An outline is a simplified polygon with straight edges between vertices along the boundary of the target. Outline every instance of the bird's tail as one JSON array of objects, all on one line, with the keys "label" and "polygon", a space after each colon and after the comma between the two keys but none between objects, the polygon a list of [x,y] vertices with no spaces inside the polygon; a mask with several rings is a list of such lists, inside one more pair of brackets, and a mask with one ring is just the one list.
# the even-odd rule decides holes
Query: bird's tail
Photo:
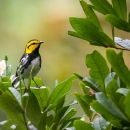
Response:
[{"label": "bird's tail", "polygon": [[19,86],[20,83],[18,75],[17,77],[14,77],[12,81],[12,85],[15,89],[16,88]]}]

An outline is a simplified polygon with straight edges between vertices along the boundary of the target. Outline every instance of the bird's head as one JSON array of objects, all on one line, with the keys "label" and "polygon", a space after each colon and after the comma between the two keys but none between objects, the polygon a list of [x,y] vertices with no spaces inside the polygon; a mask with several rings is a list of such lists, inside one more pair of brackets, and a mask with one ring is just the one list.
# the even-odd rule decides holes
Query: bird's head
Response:
[{"label": "bird's head", "polygon": [[38,52],[40,45],[44,42],[42,41],[38,41],[40,40],[32,39],[34,40],[30,40],[27,44],[25,49],[25,53],[29,54],[32,53],[32,52],[37,50]]}]

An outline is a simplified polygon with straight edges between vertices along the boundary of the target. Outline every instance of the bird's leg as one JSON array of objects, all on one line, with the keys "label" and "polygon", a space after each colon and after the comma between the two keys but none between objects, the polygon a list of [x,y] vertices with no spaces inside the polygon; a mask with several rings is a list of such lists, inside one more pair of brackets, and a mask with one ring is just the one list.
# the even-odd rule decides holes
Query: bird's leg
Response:
[{"label": "bird's leg", "polygon": [[37,88],[40,88],[40,86],[38,86],[38,85],[34,79],[33,77],[32,79],[35,83]]}]

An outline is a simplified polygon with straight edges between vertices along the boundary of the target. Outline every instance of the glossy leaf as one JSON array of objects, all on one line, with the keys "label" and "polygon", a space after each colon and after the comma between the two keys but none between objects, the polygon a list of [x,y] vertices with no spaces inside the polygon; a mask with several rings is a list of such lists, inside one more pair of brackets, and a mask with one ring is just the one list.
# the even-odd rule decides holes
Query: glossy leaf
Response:
[{"label": "glossy leaf", "polygon": [[89,105],[90,105],[90,104],[93,100],[97,100],[95,98],[95,95],[89,96],[91,95],[84,95],[80,98],[83,100]]},{"label": "glossy leaf", "polygon": [[124,83],[128,85],[129,88],[130,86],[130,72],[124,62],[123,55],[122,57],[123,53],[124,52],[119,52],[121,53],[117,54],[112,50],[107,50],[107,58],[113,69]]},{"label": "glossy leaf", "polygon": [[111,113],[104,107],[98,102],[97,101],[93,101],[91,104],[92,107],[96,112],[101,114],[103,118],[110,122],[111,123],[118,128],[122,128],[122,126],[120,122],[121,122],[121,119],[118,118]]},{"label": "glossy leaf", "polygon": [[100,85],[95,81],[96,80],[90,77],[86,77],[81,81],[87,86],[88,86],[92,89],[97,92],[98,92],[102,91],[100,89]]},{"label": "glossy leaf", "polygon": [[15,98],[16,100],[17,98],[17,100],[21,106],[22,104],[21,99],[21,95],[20,94],[15,88],[11,87],[8,88],[9,90]]},{"label": "glossy leaf", "polygon": [[80,120],[76,120],[75,122],[74,120],[74,126],[76,129],[77,130],[93,130],[95,129],[91,126],[92,125]]},{"label": "glossy leaf", "polygon": [[90,94],[90,88],[86,86],[83,82],[80,82],[79,84],[81,89],[84,93],[85,94]]},{"label": "glossy leaf", "polygon": [[93,24],[90,20],[83,18],[77,18],[71,17],[70,19],[70,23],[72,27],[73,27],[77,34],[78,34],[86,38],[82,38],[85,39],[90,42],[90,44],[98,46],[115,46],[115,43],[103,32],[98,29],[98,27]]},{"label": "glossy leaf", "polygon": [[47,104],[47,103],[49,96],[50,93],[49,88],[43,86],[39,88],[36,88],[32,87],[31,90],[36,97],[40,106],[42,112],[44,110]]},{"label": "glossy leaf", "polygon": [[113,101],[104,94],[105,93],[100,92],[98,93],[95,94],[95,95],[98,102],[111,113],[115,116],[122,120],[127,121],[128,121],[128,119],[125,115],[124,113],[121,113],[123,112],[119,109],[120,108],[116,106],[114,102],[111,102]]},{"label": "glossy leaf", "polygon": [[116,75],[116,73],[115,72],[111,72],[110,75],[109,73],[105,79],[105,86],[106,88],[108,84],[113,80]]},{"label": "glossy leaf", "polygon": [[50,115],[46,117],[46,123],[49,128],[51,127],[51,126],[54,122],[54,116],[52,115]]},{"label": "glossy leaf", "polygon": [[60,108],[57,112],[55,116],[55,120],[56,124],[58,124],[63,116],[64,116],[65,112],[68,110],[69,106],[65,106],[65,107]]},{"label": "glossy leaf", "polygon": [[71,77],[64,81],[58,84],[50,96],[48,100],[48,105],[52,104],[50,108],[50,110],[54,108],[55,107],[56,107],[58,101],[62,96],[66,95],[69,90],[70,90],[72,83],[73,80],[77,78],[75,76],[71,76]]},{"label": "glossy leaf", "polygon": [[129,89],[125,88],[120,88],[116,91],[119,93],[123,94],[124,96],[128,96],[127,95],[130,91]]},{"label": "glossy leaf", "polygon": [[130,91],[125,98],[124,101],[123,105],[124,103],[124,109],[126,114],[129,119],[130,122],[130,109],[129,111],[130,105]]},{"label": "glossy leaf", "polygon": [[87,19],[90,19],[88,20],[92,21],[93,24],[97,26],[101,31],[102,29],[102,28],[98,19],[96,15],[91,6],[86,3],[85,1],[81,0],[80,3],[86,15]]},{"label": "glossy leaf", "polygon": [[129,32],[130,32],[130,23],[127,22],[123,20],[118,17],[115,16],[111,14],[109,14],[105,16],[105,19],[109,22],[114,26],[119,29],[122,30]]},{"label": "glossy leaf", "polygon": [[118,91],[119,87],[116,80],[114,80],[110,82],[106,88],[106,93],[109,98],[111,98],[111,99],[118,107],[118,103],[122,95],[118,93],[117,94],[117,89]]},{"label": "glossy leaf", "polygon": [[109,73],[109,69],[105,60],[101,54],[95,50],[92,54],[88,54],[86,57],[86,63],[87,67],[91,68],[90,69],[89,73],[91,77],[97,81],[101,88],[99,88],[103,91],[105,91],[105,79]]},{"label": "glossy leaf", "polygon": [[10,118],[17,124],[21,124],[21,128],[23,128],[23,130],[26,129],[26,124],[24,123],[23,114],[24,112],[22,108],[19,103],[9,91],[5,91],[7,92],[4,92],[4,94],[0,95],[0,106],[8,116]]},{"label": "glossy leaf", "polygon": [[126,21],[127,19],[127,9],[126,0],[112,0],[113,7],[116,12],[120,18]]},{"label": "glossy leaf", "polygon": [[61,119],[60,124],[61,124],[66,121],[73,117],[73,116],[78,112],[73,109],[75,108],[73,108],[71,109],[65,113],[64,117]]},{"label": "glossy leaf", "polygon": [[36,128],[41,117],[41,112],[40,107],[36,98],[34,94],[31,92],[29,96],[27,107],[26,112],[27,116],[31,122]]},{"label": "glossy leaf", "polygon": [[116,15],[116,14],[114,10],[110,4],[107,0],[91,0],[89,1],[93,4],[97,11],[105,15],[108,14],[112,14]]},{"label": "glossy leaf", "polygon": [[41,118],[39,116],[40,121],[38,123],[38,130],[46,130],[46,123],[47,115],[47,111],[46,111],[42,113]]},{"label": "glossy leaf", "polygon": [[[41,87],[41,86],[44,86],[44,84],[41,78],[38,77],[34,77],[34,81],[32,79],[30,84],[30,86],[36,86],[36,83],[37,83],[38,86]],[[34,81],[36,81],[34,82]],[[37,82],[35,83],[35,82]]]},{"label": "glossy leaf", "polygon": [[107,127],[109,123],[103,118],[101,117],[99,117],[95,119],[93,123],[93,126],[95,130],[106,130]]},{"label": "glossy leaf", "polygon": [[81,106],[83,110],[88,117],[91,117],[92,115],[92,111],[90,110],[90,106],[83,100],[81,98],[83,95],[75,92],[74,95]]},{"label": "glossy leaf", "polygon": [[62,97],[58,100],[56,108],[56,112],[61,108],[63,107],[65,100],[65,96]]}]

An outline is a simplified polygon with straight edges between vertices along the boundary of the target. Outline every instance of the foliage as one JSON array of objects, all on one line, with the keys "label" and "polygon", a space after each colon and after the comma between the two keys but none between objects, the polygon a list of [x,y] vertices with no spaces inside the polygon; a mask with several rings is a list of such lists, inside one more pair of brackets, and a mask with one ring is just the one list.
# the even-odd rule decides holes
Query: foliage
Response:
[{"label": "foliage", "polygon": [[29,87],[25,92],[25,89],[21,83],[21,85],[17,90],[14,88],[12,86],[10,78],[11,70],[11,65],[8,65],[10,66],[6,68],[10,68],[10,69],[6,69],[6,75],[5,72],[1,75],[0,84],[0,106],[7,115],[7,120],[0,123],[2,127],[1,126],[1,130],[13,129],[20,130],[37,130],[35,129],[42,130],[55,130],[57,129],[62,130],[69,127],[73,126],[73,124],[74,120],[82,118],[80,117],[74,117],[74,116],[77,112],[73,107],[69,108],[78,102],[75,100],[71,101],[69,104],[65,104],[65,100],[66,96],[68,93],[72,84],[72,81],[76,78],[74,75],[69,78],[66,80],[56,85],[53,91],[50,94],[50,89],[47,87],[45,87],[41,79],[36,77],[35,76],[35,80],[40,87],[41,85],[40,89],[32,86],[36,86],[32,80]]},{"label": "foliage", "polygon": [[[130,104],[130,72],[128,68],[125,64],[123,57],[123,52],[116,53],[115,50],[107,49],[106,54],[107,59],[104,58],[98,51],[94,50],[92,54],[87,54],[85,60],[86,66],[90,69],[89,73],[90,77],[83,77],[78,74],[74,73],[74,75],[70,77],[66,80],[56,85],[51,93],[49,87],[45,87],[41,79],[36,77],[35,76],[35,80],[40,87],[36,88],[34,83],[31,79],[31,75],[30,74],[29,82],[25,90],[25,86],[21,82],[18,89],[13,89],[11,82],[11,65],[7,65],[8,56],[5,57],[4,62],[0,62],[0,66],[5,63],[3,72],[0,69],[0,106],[7,115],[7,120],[0,122],[1,130],[13,129],[20,130],[76,130],[109,130],[130,129],[130,110],[129,112]],[[87,3],[83,0],[81,0],[80,3],[87,18],[80,18],[70,17],[70,23],[75,31],[68,31],[70,35],[89,41],[91,45],[99,46],[124,50],[129,50],[129,40],[123,40],[120,38],[116,38],[114,28],[120,29],[129,33],[130,31],[130,14],[127,13],[127,5],[126,0],[111,0],[111,4],[106,0],[90,0],[91,5]],[[77,78],[80,80],[79,84],[81,89],[84,93],[75,92],[73,93],[76,99],[72,101],[68,104],[65,104],[65,99],[72,85],[72,81]],[[111,25],[112,39],[104,32],[97,15],[96,11],[102,14],[104,17]],[[77,112],[72,106],[78,102],[89,120],[87,123],[83,118],[74,116]],[[109,61],[110,67],[107,66]],[[119,45],[123,47],[121,48],[118,46]]]},{"label": "foliage", "polygon": [[[74,73],[75,76],[80,80],[79,84],[83,92],[83,94],[76,92],[74,94],[76,98],[83,110],[86,115],[89,119],[89,123],[79,120],[74,121],[74,125],[76,130],[84,129],[95,130],[105,130],[130,129],[130,113],[129,109],[130,105],[130,72],[128,68],[125,64],[123,57],[123,52],[116,53],[114,50],[108,49],[106,52],[107,62],[104,58],[98,51],[94,50],[92,54],[87,54],[85,62],[86,62],[86,66],[90,69],[89,73],[90,77],[83,77],[78,74]],[[126,0],[111,0],[111,4],[106,0],[90,0],[91,5],[83,0],[81,0],[80,3],[87,18],[82,18],[70,17],[70,23],[74,30],[75,31],[69,31],[68,34],[88,41],[92,45],[118,49],[125,50],[129,50],[129,40],[123,40],[120,38],[116,38],[114,28],[117,28],[121,30],[125,31],[129,33],[130,31],[130,25],[129,20],[130,14],[127,18],[127,7]],[[112,39],[104,32],[97,15],[96,11],[102,14],[106,20],[106,21],[110,23],[111,25]],[[110,67],[106,64],[109,62],[110,63]],[[119,44],[123,48],[118,47]],[[114,44],[117,43],[118,45]]]}]

